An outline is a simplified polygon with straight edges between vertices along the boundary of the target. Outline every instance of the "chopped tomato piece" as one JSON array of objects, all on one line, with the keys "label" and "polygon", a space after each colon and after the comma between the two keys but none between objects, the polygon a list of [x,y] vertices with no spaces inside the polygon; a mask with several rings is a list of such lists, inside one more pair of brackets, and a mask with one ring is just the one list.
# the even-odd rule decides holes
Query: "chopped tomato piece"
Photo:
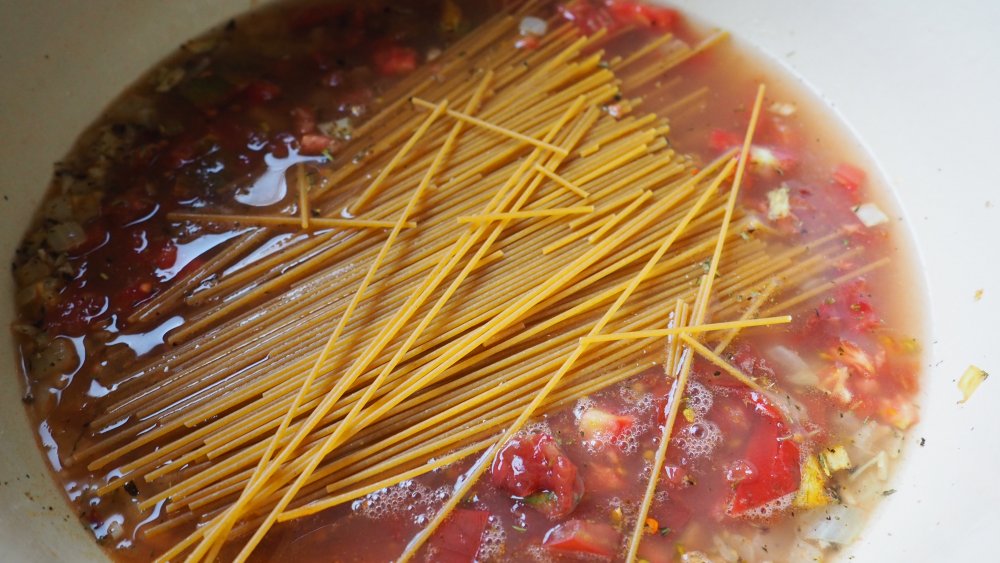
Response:
[{"label": "chopped tomato piece", "polygon": [[417,52],[412,48],[395,45],[387,45],[376,49],[373,55],[373,62],[378,72],[384,75],[393,75],[404,74],[413,71],[417,66]]},{"label": "chopped tomato piece", "polygon": [[679,15],[677,11],[669,8],[654,6],[639,2],[620,0],[609,0],[607,4],[609,11],[618,23],[626,25],[634,25],[646,27],[665,28],[670,28],[678,21]]},{"label": "chopped tomato piece", "polygon": [[798,490],[800,479],[800,452],[797,444],[789,439],[790,431],[777,409],[758,393],[750,391],[749,399],[754,412],[757,416],[743,458],[755,470],[749,476],[735,484],[729,508],[729,515],[740,516]]},{"label": "chopped tomato piece", "polygon": [[573,519],[552,528],[544,535],[543,544],[547,549],[561,553],[568,554],[591,555],[610,559],[616,554],[619,542],[619,532],[609,524],[591,522],[577,519]]},{"label": "chopped tomato piece", "polygon": [[271,82],[262,79],[258,79],[250,82],[245,88],[243,92],[244,99],[253,104],[260,104],[269,102],[280,97],[282,91],[279,86]]},{"label": "chopped tomato piece", "polygon": [[737,133],[720,129],[713,129],[709,134],[709,146],[713,149],[719,151],[724,151],[734,147],[741,146],[743,142],[743,136]]},{"label": "chopped tomato piece", "polygon": [[519,38],[515,41],[515,47],[519,49],[534,50],[540,46],[540,42],[538,38],[532,35]]},{"label": "chopped tomato piece", "polygon": [[161,269],[167,269],[172,267],[176,263],[177,255],[177,247],[172,240],[167,239],[163,242],[155,259],[156,266]]},{"label": "chopped tomato piece", "polygon": [[635,421],[634,417],[628,416],[616,415],[601,409],[592,407],[584,411],[578,420],[578,424],[582,437],[586,440],[617,438],[632,427]]},{"label": "chopped tomato piece", "polygon": [[608,12],[604,9],[592,2],[587,0],[572,0],[558,6],[558,10],[561,16],[568,21],[574,22],[579,28],[583,32],[587,34],[593,33],[601,29],[614,27],[616,22]]},{"label": "chopped tomato piece", "polygon": [[300,143],[300,150],[301,154],[314,156],[323,154],[324,151],[328,150],[333,142],[333,139],[325,135],[319,134],[307,134],[302,136]]},{"label": "chopped tomato piece", "polygon": [[565,454],[553,438],[547,434],[531,434],[511,439],[498,453],[491,470],[493,484],[517,496],[550,518],[562,517],[570,513],[577,505],[583,493],[583,483],[576,466]]},{"label": "chopped tomato piece", "polygon": [[440,527],[429,542],[434,554],[433,560],[445,563],[463,563],[475,561],[488,523],[489,513],[483,510],[456,509]]},{"label": "chopped tomato piece", "polygon": [[851,192],[855,191],[865,183],[866,175],[864,171],[849,164],[843,163],[837,166],[832,174],[832,180],[837,184],[841,186],[845,189]]}]

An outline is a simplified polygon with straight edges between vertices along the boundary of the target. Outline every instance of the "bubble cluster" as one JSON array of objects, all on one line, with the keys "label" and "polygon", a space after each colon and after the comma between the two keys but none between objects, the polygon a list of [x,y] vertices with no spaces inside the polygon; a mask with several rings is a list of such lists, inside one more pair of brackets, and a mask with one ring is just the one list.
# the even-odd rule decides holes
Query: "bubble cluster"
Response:
[{"label": "bubble cluster", "polygon": [[695,381],[689,381],[687,387],[685,405],[690,408],[698,415],[703,417],[711,408],[714,403],[714,399],[711,391],[704,385]]},{"label": "bubble cluster", "polygon": [[527,560],[539,563],[552,563],[554,560],[547,550],[541,545],[531,545],[526,548],[525,553],[527,556]]},{"label": "bubble cluster", "polygon": [[396,485],[370,494],[352,504],[352,508],[361,515],[371,519],[381,519],[389,516],[410,515],[414,522],[420,525],[426,524],[434,515],[439,507],[449,496],[449,490],[446,486],[433,489],[412,481],[405,481]]},{"label": "bubble cluster", "polygon": [[644,434],[647,429],[647,425],[638,423],[635,424],[621,432],[619,435],[613,438],[612,444],[624,454],[633,454],[638,451],[639,443],[639,438]]},{"label": "bubble cluster", "polygon": [[656,407],[656,399],[653,393],[644,393],[640,394],[630,390],[630,397],[626,401],[626,406],[624,413],[639,417],[653,411]]},{"label": "bubble cluster", "polygon": [[480,547],[476,557],[477,561],[487,562],[492,561],[502,561],[506,542],[506,533],[502,523],[497,517],[489,516],[489,525],[483,534]]},{"label": "bubble cluster", "polygon": [[682,449],[693,458],[706,457],[710,455],[721,441],[722,434],[717,425],[708,420],[700,419],[682,430],[672,439],[673,443]]},{"label": "bubble cluster", "polygon": [[748,510],[741,515],[745,518],[764,520],[769,519],[776,514],[784,511],[790,507],[796,494],[794,491],[793,493],[780,497],[760,506]]},{"label": "bubble cluster", "polygon": [[535,421],[526,424],[524,428],[519,434],[527,435],[534,434],[547,434],[551,436],[553,434],[550,426],[547,421],[543,420]]}]

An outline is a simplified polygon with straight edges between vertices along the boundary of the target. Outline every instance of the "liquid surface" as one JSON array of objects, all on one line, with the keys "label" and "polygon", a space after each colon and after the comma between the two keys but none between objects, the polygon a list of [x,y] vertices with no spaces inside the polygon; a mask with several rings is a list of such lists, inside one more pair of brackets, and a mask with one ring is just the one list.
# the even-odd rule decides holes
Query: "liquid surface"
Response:
[{"label": "liquid surface", "polygon": [[[121,378],[172,353],[166,339],[198,318],[199,307],[189,303],[136,318],[137,313],[255,227],[171,221],[167,214],[182,211],[293,216],[299,208],[288,170],[337,158],[385,92],[486,18],[488,9],[471,3],[428,1],[372,5],[289,3],[247,16],[202,39],[192,41],[113,104],[56,170],[52,189],[15,260],[20,316],[13,329],[21,348],[27,407],[54,473],[86,525],[116,560],[149,560],[191,531],[190,520],[147,536],[146,530],[170,520],[166,500],[142,510],[138,505],[172,483],[132,480],[110,492],[98,490],[119,477],[126,459],[92,470],[88,448],[136,422],[129,418],[92,425],[125,389],[142,389],[145,380]],[[747,239],[764,241],[772,257],[804,247],[775,277],[763,279],[749,291],[720,296],[718,308],[739,313],[760,299],[764,312],[797,294],[809,296],[778,312],[793,314],[791,327],[757,332],[744,330],[721,355],[774,393],[766,397],[747,389],[700,356],[695,361],[639,553],[645,561],[819,560],[853,540],[871,507],[892,492],[888,477],[906,430],[916,422],[920,356],[904,257],[897,249],[889,208],[819,116],[750,55],[722,42],[623,95],[670,120],[670,146],[705,163],[741,144],[757,82],[770,87],[739,200]],[[646,485],[674,379],[662,367],[666,343],[649,344],[650,368],[602,390],[545,413],[501,451],[490,470],[421,554],[428,560],[547,560],[622,557]],[[274,528],[254,557],[261,560],[313,560],[373,561],[394,559],[433,516],[473,457],[330,510]],[[611,10],[575,2],[535,9],[551,26],[565,18],[588,31],[632,25],[637,31],[613,35],[603,46],[608,60],[634,52],[671,30],[677,38],[662,48],[667,59],[678,45],[696,45],[707,35],[673,12],[619,3]],[[222,279],[315,235],[290,228],[272,229],[220,275]],[[537,49],[546,39],[533,19],[509,49]],[[208,277],[183,293],[210,292],[216,280]]]}]

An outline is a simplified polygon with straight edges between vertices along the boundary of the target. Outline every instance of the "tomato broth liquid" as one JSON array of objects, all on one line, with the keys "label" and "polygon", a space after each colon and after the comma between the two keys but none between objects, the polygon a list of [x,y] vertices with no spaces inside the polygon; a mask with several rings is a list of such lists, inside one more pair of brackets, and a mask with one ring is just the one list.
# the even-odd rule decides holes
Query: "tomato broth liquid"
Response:
[{"label": "tomato broth liquid", "polygon": [[[190,532],[190,526],[147,538],[142,531],[164,518],[165,502],[141,512],[136,502],[157,492],[151,484],[133,483],[103,498],[94,489],[116,476],[116,470],[93,473],[72,461],[75,450],[93,439],[89,421],[100,413],[107,375],[168,352],[163,335],[185,323],[185,309],[134,327],[124,320],[134,308],[164,290],[212,256],[243,229],[179,226],[166,219],[167,212],[227,207],[286,214],[294,205],[283,172],[297,162],[323,160],[365,117],[371,99],[481,21],[494,6],[426,0],[361,7],[297,2],[272,5],[188,44],[112,105],[57,170],[53,189],[15,261],[21,311],[15,330],[22,351],[27,407],[54,473],[86,526],[116,561],[148,561]],[[643,91],[624,93],[671,120],[671,146],[707,162],[742,143],[757,83],[769,86],[739,204],[760,222],[756,235],[780,249],[833,236],[854,253],[799,290],[820,286],[867,263],[889,258],[890,264],[845,281],[793,307],[790,327],[742,331],[722,355],[732,364],[775,390],[771,398],[754,393],[708,362],[696,356],[638,555],[645,562],[822,560],[851,542],[869,510],[890,490],[887,473],[900,451],[903,435],[917,420],[920,351],[907,253],[891,223],[892,207],[861,155],[810,96],[750,50],[725,41],[681,65]],[[650,474],[673,379],[656,367],[566,407],[540,416],[501,450],[490,469],[421,553],[429,561],[622,559]],[[319,514],[276,526],[253,556],[255,560],[380,561],[393,560],[434,515],[474,457]],[[573,3],[539,8],[539,15],[559,14],[590,31],[602,25],[637,25],[646,31],[606,45],[609,55],[627,54],[666,31],[693,45],[709,33],[671,10],[642,8],[629,2]],[[822,501],[801,496],[816,464],[823,465]],[[274,235],[255,255],[300,236],[291,231]],[[648,355],[666,358],[665,340],[649,344]],[[863,207],[890,214],[888,224],[869,218]],[[32,258],[40,247],[50,255],[44,265]],[[508,48],[534,48],[524,40]]]}]

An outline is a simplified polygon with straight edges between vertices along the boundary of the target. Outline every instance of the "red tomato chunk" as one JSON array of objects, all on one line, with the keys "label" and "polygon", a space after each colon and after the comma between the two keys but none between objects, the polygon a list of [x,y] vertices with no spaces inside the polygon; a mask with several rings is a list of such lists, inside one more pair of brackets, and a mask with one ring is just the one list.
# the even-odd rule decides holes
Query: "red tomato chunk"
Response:
[{"label": "red tomato chunk", "polygon": [[617,551],[619,542],[619,532],[609,524],[591,522],[577,519],[573,519],[552,528],[547,532],[543,540],[543,545],[548,549],[559,553],[596,556],[611,559]]},{"label": "red tomato chunk", "polygon": [[475,561],[482,542],[483,535],[488,524],[489,512],[482,510],[457,509],[452,514],[442,525],[430,541],[430,545],[433,555],[433,560],[442,563],[462,563]]},{"label": "red tomato chunk", "polygon": [[584,487],[576,466],[565,454],[553,438],[547,434],[530,434],[523,437],[515,437],[502,448],[494,460],[492,467],[492,483],[518,497],[550,518],[561,518],[574,510],[583,494]]}]

